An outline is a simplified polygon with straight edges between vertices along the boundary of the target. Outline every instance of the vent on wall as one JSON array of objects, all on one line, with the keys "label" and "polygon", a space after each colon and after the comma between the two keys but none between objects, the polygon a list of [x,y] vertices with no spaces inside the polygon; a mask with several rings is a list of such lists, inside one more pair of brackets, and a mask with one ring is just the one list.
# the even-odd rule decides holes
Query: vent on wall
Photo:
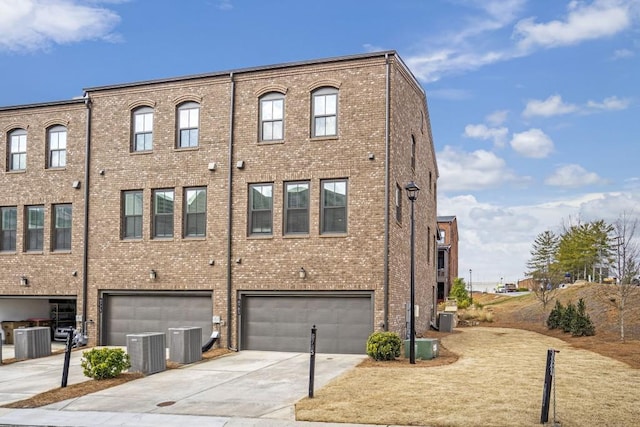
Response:
[{"label": "vent on wall", "polygon": [[182,327],[178,328],[168,328],[169,338],[169,360],[181,364],[187,364],[196,362],[202,360],[202,328],[198,327]]},{"label": "vent on wall", "polygon": [[23,328],[15,329],[14,331],[15,359],[29,359],[50,356],[51,354],[51,329],[48,327],[33,327],[31,328]]},{"label": "vent on wall", "polygon": [[145,374],[152,374],[166,370],[166,337],[164,333],[154,332],[148,333],[132,334],[126,335],[127,347],[127,353],[129,354],[131,365],[130,372],[141,372]]}]

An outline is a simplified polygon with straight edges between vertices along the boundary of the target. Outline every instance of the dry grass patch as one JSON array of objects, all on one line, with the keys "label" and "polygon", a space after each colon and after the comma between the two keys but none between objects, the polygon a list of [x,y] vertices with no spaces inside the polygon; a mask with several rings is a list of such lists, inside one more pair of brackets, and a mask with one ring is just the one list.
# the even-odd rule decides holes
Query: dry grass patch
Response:
[{"label": "dry grass patch", "polygon": [[640,376],[640,372],[622,363],[591,352],[573,348],[563,341],[528,331],[492,328],[469,328],[458,334],[452,334],[442,338],[442,343],[449,351],[461,355],[456,363],[424,369],[419,364],[412,367],[360,367],[335,380],[317,392],[315,399],[304,399],[296,405],[297,420],[351,423],[392,424],[442,426],[530,426],[539,425],[542,391],[547,350],[552,347],[561,350],[556,359],[557,414],[563,427],[589,425],[612,426],[629,426],[636,425],[640,410],[637,404],[640,399],[640,390],[637,386]]}]

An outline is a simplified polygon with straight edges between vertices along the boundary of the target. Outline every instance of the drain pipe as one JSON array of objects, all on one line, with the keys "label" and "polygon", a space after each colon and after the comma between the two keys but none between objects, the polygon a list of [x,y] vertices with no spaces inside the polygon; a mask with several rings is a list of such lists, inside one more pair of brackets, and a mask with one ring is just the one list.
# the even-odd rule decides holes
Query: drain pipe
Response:
[{"label": "drain pipe", "polygon": [[383,318],[383,327],[384,331],[389,331],[389,238],[389,203],[390,191],[389,187],[390,171],[390,163],[389,159],[390,153],[390,139],[389,135],[390,131],[390,65],[389,54],[385,53],[386,71],[385,108],[385,182],[384,235],[384,254],[383,261],[384,265],[383,290],[384,297]]},{"label": "drain pipe", "polygon": [[227,292],[227,348],[234,351],[238,349],[232,347],[232,324],[234,319],[232,316],[232,292],[233,288],[232,283],[232,229],[233,219],[232,212],[233,190],[233,152],[234,130],[235,91],[234,73],[230,73],[230,102],[229,125],[228,160],[228,193],[227,198],[228,210],[227,215],[228,219],[227,228]]},{"label": "drain pipe", "polygon": [[87,115],[86,120],[85,150],[84,181],[84,196],[83,239],[82,272],[82,322],[81,326],[84,338],[88,336],[88,332],[86,329],[87,322],[88,284],[88,272],[89,230],[89,211],[90,167],[91,143],[91,121],[92,117],[91,100],[87,91],[84,96]]}]

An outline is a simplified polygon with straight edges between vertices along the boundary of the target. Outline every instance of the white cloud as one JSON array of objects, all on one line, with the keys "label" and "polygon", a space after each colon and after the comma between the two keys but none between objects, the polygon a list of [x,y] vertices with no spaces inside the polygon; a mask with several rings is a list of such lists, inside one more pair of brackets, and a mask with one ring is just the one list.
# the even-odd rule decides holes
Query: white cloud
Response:
[{"label": "white cloud", "polygon": [[82,1],[76,0],[20,0],[19,2],[11,0],[0,0],[0,50],[17,51],[31,51],[45,49],[54,44],[65,44],[97,39],[110,40],[118,39],[111,32],[120,21],[120,17],[113,11],[103,8],[84,5]]},{"label": "white cloud", "polygon": [[518,47],[524,51],[528,51],[536,47],[544,48],[573,45],[584,41],[609,37],[629,28],[632,22],[632,13],[631,6],[638,0],[596,0],[589,4],[585,2],[573,0],[568,5],[568,14],[564,20],[556,20],[545,23],[536,23],[534,18],[527,18],[517,23],[514,30],[514,35],[518,40]]},{"label": "white cloud", "polygon": [[622,110],[627,108],[630,104],[629,100],[624,99],[620,99],[614,96],[606,98],[601,102],[588,101],[587,106],[588,108],[596,110],[605,110],[609,111],[614,110]]},{"label": "white cloud", "polygon": [[621,212],[637,212],[637,207],[640,203],[640,192],[628,192],[574,194],[569,197],[546,203],[508,206],[480,201],[472,195],[463,195],[448,197],[440,193],[438,200],[438,215],[456,215],[458,224],[460,245],[459,262],[459,276],[468,278],[469,269],[473,269],[473,283],[493,287],[502,276],[505,282],[513,282],[524,277],[527,261],[530,257],[531,246],[537,235],[547,229],[559,233],[562,225],[569,218],[579,218],[585,222],[601,219],[609,223],[614,222]]},{"label": "white cloud", "polygon": [[635,56],[635,54],[632,50],[626,49],[619,49],[614,52],[613,57],[614,60],[630,58],[634,56]]},{"label": "white cloud", "polygon": [[472,124],[465,126],[464,136],[470,138],[485,140],[492,140],[496,147],[504,147],[508,133],[508,129],[504,127],[496,128],[490,128],[483,124],[477,124],[475,125]]},{"label": "white cloud", "polygon": [[558,167],[550,176],[545,179],[545,184],[558,187],[575,188],[596,184],[601,184],[606,182],[597,174],[593,172],[589,172],[581,166],[576,164],[569,164]]},{"label": "white cloud", "polygon": [[527,104],[523,113],[522,113],[524,117],[540,116],[547,117],[571,113],[577,111],[578,107],[574,105],[564,103],[560,95],[553,95],[543,101],[537,100],[530,100]]},{"label": "white cloud", "polygon": [[226,11],[227,10],[231,10],[233,9],[233,5],[231,1],[232,0],[219,0],[218,5],[218,9]]},{"label": "white cloud", "polygon": [[514,133],[510,143],[512,148],[519,154],[525,157],[534,158],[546,158],[554,149],[554,142],[541,130],[536,128],[520,133]]},{"label": "white cloud", "polygon": [[476,190],[494,188],[509,182],[515,183],[528,179],[518,177],[506,167],[505,161],[489,151],[483,150],[478,150],[468,153],[446,145],[443,150],[437,153],[438,165],[440,176],[438,181],[439,189],[443,191],[453,191]]},{"label": "white cloud", "polygon": [[490,124],[494,126],[498,126],[501,125],[506,122],[509,112],[508,110],[499,110],[490,114],[486,117],[486,121]]}]

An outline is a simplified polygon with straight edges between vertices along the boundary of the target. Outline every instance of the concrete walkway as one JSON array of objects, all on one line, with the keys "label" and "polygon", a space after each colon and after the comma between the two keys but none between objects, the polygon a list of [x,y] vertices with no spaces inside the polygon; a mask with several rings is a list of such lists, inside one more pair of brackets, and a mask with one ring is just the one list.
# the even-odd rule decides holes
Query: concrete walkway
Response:
[{"label": "concrete walkway", "polygon": [[[284,426],[297,424],[294,411],[295,402],[308,395],[309,385],[309,355],[304,353],[244,351],[215,359],[192,364],[158,373],[102,391],[35,409],[16,409],[0,408],[0,425],[95,426],[156,426],[188,424],[190,426]],[[60,386],[64,354],[59,354],[43,358],[28,360],[0,366],[0,405],[19,400]],[[317,354],[315,370],[315,388],[318,389],[329,381],[354,367],[366,356],[360,355],[339,355]],[[85,381],[80,365],[81,351],[73,351],[68,384]],[[308,425],[327,425],[320,423],[301,423]]]}]

